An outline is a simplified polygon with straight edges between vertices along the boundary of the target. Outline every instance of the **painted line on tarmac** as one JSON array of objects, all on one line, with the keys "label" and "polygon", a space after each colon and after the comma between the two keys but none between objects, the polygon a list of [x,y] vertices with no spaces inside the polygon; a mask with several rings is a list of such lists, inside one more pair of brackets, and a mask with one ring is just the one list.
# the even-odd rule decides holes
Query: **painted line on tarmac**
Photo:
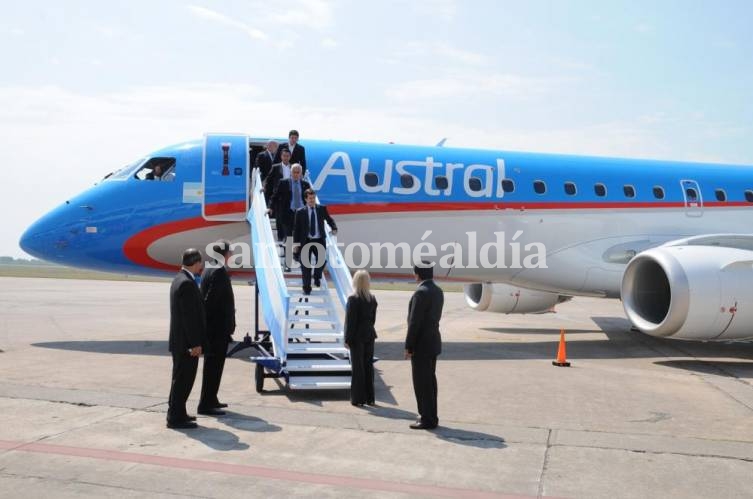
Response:
[{"label": "painted line on tarmac", "polygon": [[533,496],[508,495],[476,490],[414,484],[382,480],[294,471],[251,465],[243,465],[210,461],[160,456],[110,450],[31,442],[24,442],[0,440],[0,450],[58,455],[159,466],[171,468],[203,471],[304,483],[369,490],[441,497],[455,497],[488,499],[529,499]]}]

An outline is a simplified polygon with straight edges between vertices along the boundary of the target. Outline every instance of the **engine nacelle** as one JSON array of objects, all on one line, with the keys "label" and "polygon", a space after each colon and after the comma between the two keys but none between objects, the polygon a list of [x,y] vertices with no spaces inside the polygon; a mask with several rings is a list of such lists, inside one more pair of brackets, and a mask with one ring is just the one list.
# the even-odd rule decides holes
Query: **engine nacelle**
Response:
[{"label": "engine nacelle", "polygon": [[753,252],[746,250],[712,246],[663,246],[639,253],[627,265],[621,285],[621,295],[624,309],[630,321],[642,332],[655,336],[700,340],[737,339],[753,337]]},{"label": "engine nacelle", "polygon": [[464,285],[465,300],[468,306],[474,310],[508,314],[513,313],[538,313],[547,311],[557,304],[571,299],[571,297],[548,292],[537,291],[500,283],[473,283]]}]

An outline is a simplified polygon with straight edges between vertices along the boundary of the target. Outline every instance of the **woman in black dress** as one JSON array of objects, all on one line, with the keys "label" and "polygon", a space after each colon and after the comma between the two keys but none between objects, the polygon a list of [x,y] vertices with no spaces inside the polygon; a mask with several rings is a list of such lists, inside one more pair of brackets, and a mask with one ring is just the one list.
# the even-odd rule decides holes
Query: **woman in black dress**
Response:
[{"label": "woman in black dress", "polygon": [[377,307],[377,301],[370,291],[370,280],[369,273],[364,270],[358,270],[353,277],[353,284],[354,292],[348,299],[346,308],[345,329],[345,345],[350,351],[352,373],[351,390],[351,404],[355,406],[375,405],[373,358],[376,333],[374,326]]}]

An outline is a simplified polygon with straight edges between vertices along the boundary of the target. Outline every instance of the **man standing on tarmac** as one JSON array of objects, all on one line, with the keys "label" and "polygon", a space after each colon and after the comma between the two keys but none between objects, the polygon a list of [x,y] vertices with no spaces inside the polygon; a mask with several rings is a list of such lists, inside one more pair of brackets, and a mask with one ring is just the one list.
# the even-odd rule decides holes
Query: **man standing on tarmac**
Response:
[{"label": "man standing on tarmac", "polygon": [[207,341],[205,346],[201,396],[198,408],[198,413],[204,415],[222,416],[226,413],[220,409],[228,406],[219,401],[217,396],[220,385],[226,357],[228,345],[236,328],[234,294],[227,266],[227,260],[231,255],[230,243],[224,239],[213,244],[213,250],[216,260],[214,265],[206,269],[202,274],[200,288],[206,310],[207,328]]},{"label": "man standing on tarmac", "polygon": [[181,270],[173,280],[170,291],[170,323],[169,346],[173,361],[171,385],[167,417],[167,427],[181,429],[196,428],[195,417],[187,415],[186,403],[194,383],[198,365],[198,357],[202,355],[202,346],[206,340],[206,326],[204,306],[200,291],[195,278],[200,275],[203,267],[202,257],[198,250],[190,248],[183,253]]},{"label": "man standing on tarmac", "polygon": [[439,327],[444,302],[443,291],[433,282],[433,264],[424,262],[414,266],[414,273],[419,284],[409,303],[408,326],[405,344],[405,358],[411,361],[413,385],[420,419],[410,425],[410,429],[435,429],[438,425],[436,364],[437,358],[441,351],[441,338]]}]

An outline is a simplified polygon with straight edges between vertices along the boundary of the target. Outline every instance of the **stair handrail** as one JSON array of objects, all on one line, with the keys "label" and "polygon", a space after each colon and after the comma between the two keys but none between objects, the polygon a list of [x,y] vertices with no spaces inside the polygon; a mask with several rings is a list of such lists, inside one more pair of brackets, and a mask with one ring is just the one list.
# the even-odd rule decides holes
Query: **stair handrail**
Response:
[{"label": "stair handrail", "polygon": [[259,291],[263,316],[273,341],[274,355],[282,362],[286,362],[286,355],[289,303],[289,296],[278,252],[277,242],[272,232],[261,180],[259,171],[255,168],[253,180],[253,192],[251,209],[248,216],[248,220],[251,226],[251,235],[257,286]]},{"label": "stair handrail", "polygon": [[336,290],[339,299],[343,307],[345,307],[349,296],[353,294],[354,290],[352,286],[352,277],[344,257],[337,244],[337,237],[333,234],[330,226],[327,223],[325,228],[326,238],[326,265]]}]

